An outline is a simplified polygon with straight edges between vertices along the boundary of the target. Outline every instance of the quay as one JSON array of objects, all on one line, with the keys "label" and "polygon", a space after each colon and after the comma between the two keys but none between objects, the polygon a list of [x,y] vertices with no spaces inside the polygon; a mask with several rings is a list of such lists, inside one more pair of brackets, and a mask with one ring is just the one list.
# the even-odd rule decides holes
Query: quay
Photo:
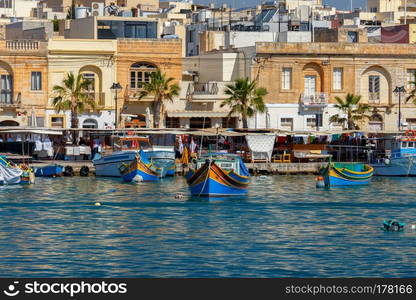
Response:
[{"label": "quay", "polygon": [[[246,163],[247,168],[249,169],[250,173],[254,175],[261,174],[286,175],[305,174],[317,174],[320,167],[324,166],[326,162],[314,162],[312,163]],[[85,166],[89,168],[89,175],[95,175],[95,168],[92,162],[88,160],[80,161],[70,161],[58,160],[54,161],[46,160],[35,160],[30,163],[30,167],[44,167],[50,165],[61,165],[65,167],[69,166],[72,167],[75,176],[79,176],[81,168]],[[178,163],[176,165],[176,174],[179,175],[185,174],[189,170],[189,166]]]}]

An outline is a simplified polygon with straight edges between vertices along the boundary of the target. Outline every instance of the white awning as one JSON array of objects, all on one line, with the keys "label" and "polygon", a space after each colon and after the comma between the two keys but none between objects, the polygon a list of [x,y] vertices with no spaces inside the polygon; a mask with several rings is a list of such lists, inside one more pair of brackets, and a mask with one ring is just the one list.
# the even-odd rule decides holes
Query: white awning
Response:
[{"label": "white awning", "polygon": [[179,117],[183,118],[198,117],[219,118],[226,117],[228,116],[228,112],[224,111],[225,112],[211,111],[167,111],[168,118],[169,117]]}]

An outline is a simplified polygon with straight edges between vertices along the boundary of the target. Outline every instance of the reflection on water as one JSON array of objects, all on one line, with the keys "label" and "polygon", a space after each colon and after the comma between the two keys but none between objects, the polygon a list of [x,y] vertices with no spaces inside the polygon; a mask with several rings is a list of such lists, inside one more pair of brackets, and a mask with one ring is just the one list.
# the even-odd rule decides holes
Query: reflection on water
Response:
[{"label": "reflection on water", "polygon": [[[32,186],[10,186],[0,188],[0,276],[7,277],[137,277],[143,276],[164,277],[352,277],[412,277],[416,275],[416,231],[409,230],[399,233],[385,232],[380,229],[383,219],[396,218],[408,224],[416,224],[416,203],[413,191],[416,178],[374,178],[372,184],[367,187],[324,190],[316,189],[313,176],[254,177],[247,197],[209,199],[190,197],[185,180],[180,177],[165,179],[160,183],[125,184],[116,179],[74,178],[40,179]],[[185,197],[174,197],[180,193]],[[102,206],[94,206],[97,201]]]}]

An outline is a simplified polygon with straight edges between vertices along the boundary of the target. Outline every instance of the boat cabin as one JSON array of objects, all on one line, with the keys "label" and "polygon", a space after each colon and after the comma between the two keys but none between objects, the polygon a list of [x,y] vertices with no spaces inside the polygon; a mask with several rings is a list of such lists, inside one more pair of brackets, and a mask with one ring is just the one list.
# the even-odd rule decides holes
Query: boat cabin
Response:
[{"label": "boat cabin", "polygon": [[141,149],[145,150],[153,148],[152,147],[148,137],[138,136],[127,136],[123,137],[119,137],[117,142],[117,139],[114,144],[116,148],[119,148],[116,150],[125,151],[137,151]]},{"label": "boat cabin", "polygon": [[236,155],[225,153],[224,154],[220,153],[216,153],[212,154],[207,154],[203,156],[197,161],[196,165],[196,169],[198,169],[202,167],[205,163],[207,159],[212,159],[215,161],[216,165],[220,167],[222,169],[228,171],[233,171],[238,174],[241,174],[241,164],[242,162],[240,157]]}]

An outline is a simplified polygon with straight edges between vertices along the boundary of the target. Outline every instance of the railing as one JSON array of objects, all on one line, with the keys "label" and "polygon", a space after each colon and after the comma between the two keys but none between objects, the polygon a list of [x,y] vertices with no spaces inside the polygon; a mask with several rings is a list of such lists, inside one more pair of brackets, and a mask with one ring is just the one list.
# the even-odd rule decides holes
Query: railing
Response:
[{"label": "railing", "polygon": [[303,93],[302,95],[301,93],[301,103],[305,106],[326,106],[328,103],[328,94],[324,93],[307,94]]},{"label": "railing", "polygon": [[21,101],[21,93],[19,92],[17,93],[16,98],[17,99],[13,99],[13,93],[10,91],[6,92],[0,93],[0,107],[20,107]]},{"label": "railing", "polygon": [[187,93],[188,96],[201,95],[218,95],[219,91],[218,84],[215,82],[209,82],[207,83],[189,83]]},{"label": "railing", "polygon": [[380,103],[380,93],[378,92],[374,93],[369,93],[368,103],[369,102],[370,103],[376,104]]},{"label": "railing", "polygon": [[105,93],[100,93],[90,92],[89,94],[88,92],[88,97],[96,102],[95,103],[95,104],[97,108],[100,108],[105,106]]},{"label": "railing", "polygon": [[17,50],[38,50],[39,48],[39,42],[37,41],[21,40],[23,41],[16,40],[18,41],[6,41],[6,49]]},{"label": "railing", "polygon": [[154,96],[150,95],[144,97],[140,99],[140,92],[144,89],[138,88],[130,88],[130,85],[127,85],[124,93],[125,101],[140,101],[144,102],[149,101],[154,101]]}]

